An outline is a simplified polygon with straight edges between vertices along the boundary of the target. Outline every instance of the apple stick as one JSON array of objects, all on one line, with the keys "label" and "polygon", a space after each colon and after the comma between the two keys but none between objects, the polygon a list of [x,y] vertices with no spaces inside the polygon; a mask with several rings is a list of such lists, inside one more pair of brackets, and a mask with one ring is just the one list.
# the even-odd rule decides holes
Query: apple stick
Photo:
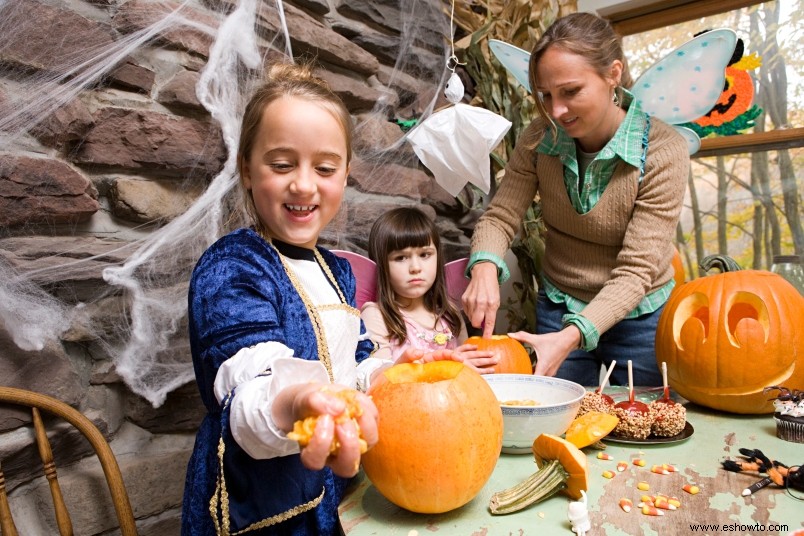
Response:
[{"label": "apple stick", "polygon": [[607,383],[611,374],[612,374],[614,368],[616,364],[616,360],[613,360],[608,369],[603,379],[600,384],[599,388],[597,389],[597,393],[602,394],[603,389]]},{"label": "apple stick", "polygon": [[629,392],[629,401],[633,406],[634,400],[633,377],[632,366],[632,361],[628,360],[627,364],[628,366],[628,370]]}]

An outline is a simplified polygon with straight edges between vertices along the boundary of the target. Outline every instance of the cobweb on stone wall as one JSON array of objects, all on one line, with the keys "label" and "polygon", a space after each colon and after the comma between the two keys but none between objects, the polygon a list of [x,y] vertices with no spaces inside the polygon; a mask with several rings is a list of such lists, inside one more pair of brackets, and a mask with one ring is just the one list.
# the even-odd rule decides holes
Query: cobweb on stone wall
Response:
[{"label": "cobweb on stone wall", "polygon": [[[188,348],[176,346],[176,341],[186,337],[186,292],[191,271],[200,254],[216,239],[244,223],[235,163],[240,114],[251,91],[260,81],[264,67],[288,49],[277,7],[282,1],[240,0],[234,9],[223,1],[217,27],[186,18],[187,7],[199,4],[187,1],[180,5],[155,2],[147,5],[164,13],[154,25],[118,38],[103,48],[88,48],[83,56],[59,59],[70,67],[55,74],[15,72],[0,66],[0,74],[15,85],[14,95],[24,95],[19,101],[0,103],[0,141],[7,151],[25,155],[46,152],[29,133],[31,128],[59,108],[100,85],[105,76],[126,57],[135,56],[140,48],[154,46],[154,38],[180,25],[214,36],[214,43],[196,89],[197,97],[220,126],[229,153],[222,169],[195,203],[177,218],[151,232],[131,229],[138,238],[120,247],[122,262],[110,256],[76,259],[66,254],[47,268],[65,280],[87,268],[87,263],[105,265],[102,271],[106,287],[100,296],[124,295],[127,312],[112,318],[92,311],[93,303],[76,303],[43,289],[36,281],[40,276],[0,261],[0,319],[21,350],[36,351],[79,324],[114,361],[116,369],[129,387],[157,407],[163,403],[168,393],[194,378]],[[440,0],[399,0],[398,8],[404,20],[396,22],[402,33],[395,45],[397,59],[390,77],[392,86],[395,77],[408,77],[433,90],[417,105],[422,116],[430,113],[445,77],[449,23]],[[0,50],[6,40],[13,39],[18,18],[27,14],[13,2],[0,3]],[[394,159],[411,157],[398,149],[404,138],[387,147],[371,147],[371,154],[354,155],[377,167]],[[431,43],[434,30],[442,36],[444,50],[434,51],[444,59],[429,67],[416,60],[415,48],[425,41]],[[388,102],[380,101],[372,114],[363,115],[358,131],[371,120],[389,120]],[[255,19],[271,20],[281,30],[272,35],[255,31]],[[14,236],[30,236],[42,231],[32,228],[12,231]],[[57,236],[68,232],[59,226],[48,231]],[[71,232],[80,236],[88,235],[77,226]]]}]

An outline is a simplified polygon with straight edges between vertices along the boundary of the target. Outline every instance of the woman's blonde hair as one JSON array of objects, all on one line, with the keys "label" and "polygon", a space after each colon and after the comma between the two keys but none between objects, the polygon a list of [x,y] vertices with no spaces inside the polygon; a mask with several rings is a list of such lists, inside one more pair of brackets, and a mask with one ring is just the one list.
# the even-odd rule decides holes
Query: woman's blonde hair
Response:
[{"label": "woman's blonde hair", "polygon": [[537,68],[544,53],[552,46],[559,47],[566,51],[579,55],[604,79],[609,77],[613,62],[619,60],[623,66],[619,85],[629,89],[633,84],[628,65],[627,59],[623,53],[621,40],[607,20],[589,13],[580,12],[568,15],[558,19],[550,26],[540,38],[531,52],[529,66],[529,82],[534,94],[537,110],[546,125],[555,126],[541,99],[535,93],[539,83]]},{"label": "woman's blonde hair", "polygon": [[424,295],[424,306],[438,319],[443,318],[456,338],[461,330],[461,320],[459,311],[449,300],[446,289],[444,267],[440,238],[436,225],[425,213],[413,207],[399,207],[383,214],[373,224],[369,237],[369,258],[376,263],[378,275],[377,282],[377,303],[380,310],[390,338],[403,343],[407,337],[407,331],[396,301],[396,296],[390,280],[389,257],[391,252],[408,248],[427,247],[432,242],[437,254],[437,269],[435,281],[430,289]]},{"label": "woman's blonde hair", "polygon": [[276,63],[271,66],[267,74],[267,81],[256,90],[247,104],[242,118],[237,160],[237,166],[244,195],[245,209],[259,230],[262,225],[258,216],[251,191],[244,187],[244,169],[253,149],[258,134],[264,111],[275,100],[285,97],[292,97],[304,99],[317,103],[332,113],[342,127],[346,144],[346,165],[350,164],[352,153],[352,118],[344,103],[330,88],[326,81],[313,75],[313,66],[309,63],[302,64]]}]

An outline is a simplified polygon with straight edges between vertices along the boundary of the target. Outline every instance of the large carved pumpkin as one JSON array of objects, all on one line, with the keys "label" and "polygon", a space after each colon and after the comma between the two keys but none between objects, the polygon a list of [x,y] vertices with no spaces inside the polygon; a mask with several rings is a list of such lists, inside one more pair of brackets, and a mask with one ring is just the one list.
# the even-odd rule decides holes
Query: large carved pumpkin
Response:
[{"label": "large carved pumpkin", "polygon": [[528,352],[520,342],[505,335],[494,335],[489,338],[483,338],[479,336],[473,336],[468,338],[464,343],[476,345],[479,350],[493,351],[498,359],[498,363],[494,368],[494,373],[529,374],[533,374],[533,366]]},{"label": "large carved pumpkin", "polygon": [[401,364],[384,371],[384,380],[374,385],[369,391],[379,411],[379,442],[362,457],[365,474],[383,496],[398,506],[418,513],[442,513],[460,507],[474,498],[490,477],[500,453],[503,433],[503,421],[499,402],[486,381],[477,373],[459,362],[437,361],[424,364]]},{"label": "large carved pumpkin", "polygon": [[770,413],[774,408],[762,388],[774,385],[783,385],[791,389],[804,389],[804,299],[789,282],[771,272],[755,270],[741,270],[731,258],[719,256],[704,258],[701,266],[706,272],[717,265],[722,273],[694,279],[675,289],[670,297],[660,318],[656,335],[656,354],[658,362],[667,362],[669,384],[682,396],[700,405],[736,413]]}]

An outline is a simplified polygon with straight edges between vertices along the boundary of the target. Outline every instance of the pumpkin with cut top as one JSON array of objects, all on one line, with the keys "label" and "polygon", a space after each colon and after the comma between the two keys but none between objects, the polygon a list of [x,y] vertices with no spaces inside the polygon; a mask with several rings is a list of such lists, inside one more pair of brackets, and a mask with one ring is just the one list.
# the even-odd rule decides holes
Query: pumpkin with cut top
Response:
[{"label": "pumpkin with cut top", "polygon": [[490,477],[500,453],[502,443],[503,425],[500,405],[490,387],[479,374],[462,363],[453,361],[436,361],[427,363],[398,364],[382,372],[383,380],[373,385],[369,392],[379,412],[379,441],[362,458],[364,473],[380,493],[397,506],[419,513],[443,513],[464,505],[474,498]]}]

